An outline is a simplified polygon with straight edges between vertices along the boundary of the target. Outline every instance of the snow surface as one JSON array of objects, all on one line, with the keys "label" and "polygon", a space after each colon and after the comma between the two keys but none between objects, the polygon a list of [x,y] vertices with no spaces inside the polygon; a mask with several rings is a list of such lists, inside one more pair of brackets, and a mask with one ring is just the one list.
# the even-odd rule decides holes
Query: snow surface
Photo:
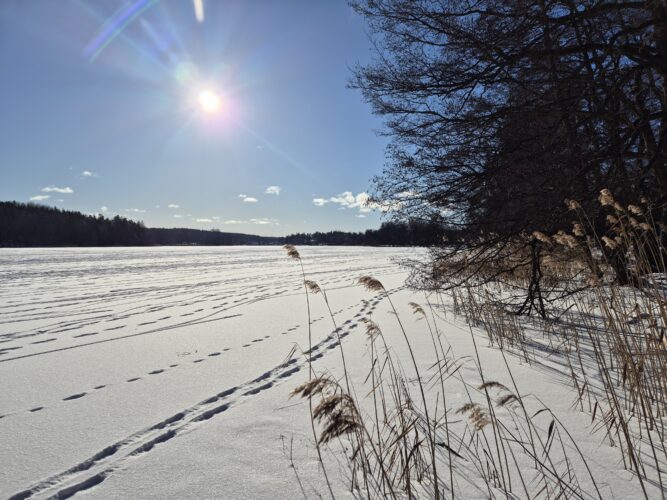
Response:
[{"label": "snow surface", "polygon": [[[307,402],[289,398],[290,391],[309,376],[304,354],[288,357],[294,346],[308,349],[307,312],[299,265],[277,247],[164,247],[93,249],[0,249],[0,497],[65,498],[74,494],[99,498],[286,498],[327,496],[311,435]],[[366,291],[355,282],[361,275],[371,275],[383,282],[412,337],[422,373],[434,366],[432,340],[407,304],[410,300],[425,304],[426,297],[403,286],[408,272],[400,267],[396,259],[419,256],[422,250],[345,247],[300,248],[307,276],[326,290],[341,334],[353,382],[359,395],[368,371],[367,339],[361,319],[370,316],[379,323],[399,358],[406,350],[385,296]],[[508,359],[522,395],[535,394],[562,419],[583,451],[606,499],[639,496],[637,479],[624,469],[618,451],[592,431],[591,417],[572,408],[575,395],[563,367],[553,360],[527,364],[514,356]],[[321,296],[311,296],[314,369],[340,374],[340,358],[332,323]],[[473,356],[470,330],[461,318],[440,317],[437,324],[454,356]],[[352,497],[343,453],[332,448],[324,454],[337,497]],[[483,332],[475,332],[487,376],[510,385],[501,354],[486,342]],[[462,467],[455,480],[466,498],[485,498],[489,493],[472,470]],[[466,402],[463,385],[452,379],[446,406],[455,410]],[[480,381],[478,371],[468,363],[459,371],[473,386]]]}]

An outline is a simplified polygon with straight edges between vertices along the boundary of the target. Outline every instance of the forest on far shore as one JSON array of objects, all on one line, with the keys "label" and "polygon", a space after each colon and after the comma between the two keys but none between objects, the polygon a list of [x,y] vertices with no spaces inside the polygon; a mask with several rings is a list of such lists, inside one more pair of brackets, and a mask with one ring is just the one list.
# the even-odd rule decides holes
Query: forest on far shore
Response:
[{"label": "forest on far shore", "polygon": [[134,221],[117,215],[111,219],[100,215],[87,215],[80,212],[64,210],[37,204],[10,201],[0,203],[0,247],[133,246],[172,245],[274,245],[286,243],[304,245],[358,245],[381,246],[429,246],[442,243],[444,237],[455,238],[455,232],[434,221],[425,222],[416,220],[383,222],[379,229],[370,229],[359,233],[338,231],[293,234],[283,237],[271,237],[229,232],[183,228],[148,228],[141,222]]}]

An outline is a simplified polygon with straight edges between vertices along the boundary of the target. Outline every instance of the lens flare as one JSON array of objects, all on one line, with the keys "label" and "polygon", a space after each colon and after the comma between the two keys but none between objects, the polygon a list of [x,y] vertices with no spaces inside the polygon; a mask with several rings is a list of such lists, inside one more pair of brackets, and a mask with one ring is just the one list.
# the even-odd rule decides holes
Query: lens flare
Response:
[{"label": "lens flare", "polygon": [[160,0],[138,0],[133,3],[119,10],[104,23],[96,33],[92,41],[84,48],[84,53],[89,57],[91,62],[95,60],[106,47],[119,35],[124,31],[124,29],[147,10],[156,4]]},{"label": "lens flare", "polygon": [[201,106],[202,110],[208,113],[215,113],[220,107],[220,98],[216,93],[209,89],[205,89],[200,92],[198,97],[200,106]]},{"label": "lens flare", "polygon": [[195,14],[196,20],[200,23],[204,22],[205,17],[204,16],[204,7],[203,0],[193,0]]}]

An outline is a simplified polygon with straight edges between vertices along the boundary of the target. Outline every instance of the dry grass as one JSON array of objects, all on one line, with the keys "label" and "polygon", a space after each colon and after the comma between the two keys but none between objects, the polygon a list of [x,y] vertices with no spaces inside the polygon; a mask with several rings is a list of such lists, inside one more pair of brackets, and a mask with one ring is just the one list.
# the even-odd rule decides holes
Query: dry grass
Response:
[{"label": "dry grass", "polygon": [[[558,498],[603,497],[578,445],[555,415],[534,396],[525,397],[518,390],[505,353],[521,355],[525,360],[536,362],[523,324],[494,299],[503,292],[501,286],[491,286],[483,294],[471,289],[454,293],[454,308],[473,325],[482,327],[488,332],[490,343],[500,349],[506,370],[502,375],[510,377],[510,386],[486,378],[472,328],[470,332],[476,358],[455,359],[437,325],[436,318],[444,312],[444,298],[436,291],[423,304],[409,303],[411,310],[426,326],[422,334],[430,335],[435,361],[427,373],[422,373],[411,340],[387,291],[379,280],[366,275],[358,280],[361,286],[387,300],[400,330],[407,356],[401,360],[391,347],[380,326],[370,318],[365,318],[368,355],[368,373],[358,398],[345,365],[345,352],[340,336],[338,344],[344,367],[344,384],[326,372],[312,374],[308,381],[295,389],[292,395],[308,399],[311,405],[311,420],[317,448],[340,444],[348,460],[352,489],[358,496],[373,498],[427,496],[453,498],[464,495],[462,485],[477,477],[476,489],[482,488],[487,497]],[[323,296],[336,331],[335,321],[324,289],[303,274],[305,295],[316,294]],[[463,387],[468,401],[464,405],[453,408],[447,396]],[[462,367],[472,363],[478,375],[477,381],[464,377]],[[557,336],[553,320],[543,335]],[[287,251],[292,255],[299,253],[293,247]],[[587,391],[577,390],[579,397]],[[406,372],[405,361],[411,367]]]},{"label": "dry grass", "polygon": [[[664,228],[653,220],[654,208],[642,203],[625,207],[616,201],[608,190],[602,190],[599,200],[607,227],[604,235],[597,232],[594,223],[575,200],[567,203],[576,218],[569,233],[562,231],[550,236],[540,233],[531,235],[543,248],[542,270],[549,293],[545,293],[546,314],[544,319],[530,318],[520,321],[511,313],[515,290],[526,290],[529,276],[527,269],[518,269],[511,275],[487,267],[484,272],[498,275],[497,280],[479,279],[480,286],[461,287],[451,291],[455,312],[464,316],[469,324],[486,330],[491,344],[538,364],[544,354],[531,354],[536,338],[541,338],[541,347],[548,346],[550,359],[560,360],[576,391],[578,409],[590,413],[593,422],[610,445],[619,448],[619,456],[625,467],[636,475],[645,497],[647,481],[656,483],[664,495],[663,471],[667,460],[664,418],[667,414],[667,269],[665,265]],[[525,332],[526,327],[533,331],[529,339]]]}]

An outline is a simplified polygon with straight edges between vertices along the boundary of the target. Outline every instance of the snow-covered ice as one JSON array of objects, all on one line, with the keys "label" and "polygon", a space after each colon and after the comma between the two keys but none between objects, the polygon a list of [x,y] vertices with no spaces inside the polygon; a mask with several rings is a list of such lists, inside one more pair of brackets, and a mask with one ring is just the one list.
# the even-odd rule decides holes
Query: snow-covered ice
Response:
[{"label": "snow-covered ice", "polygon": [[[213,416],[255,396],[260,399],[269,387],[285,382],[303,366],[299,362],[277,369],[296,342],[307,347],[306,311],[299,269],[278,247],[149,248],[1,250],[0,255],[0,380],[0,453],[3,465],[0,469],[0,496],[7,496],[49,480],[67,484],[82,469],[97,470],[106,457],[137,457],[155,443],[201,426]],[[395,278],[402,275],[391,258],[407,254],[405,250],[382,249],[373,251],[349,248],[316,248],[303,251],[306,270],[313,270],[312,278],[335,294],[343,321],[356,315],[362,293],[353,283],[362,272]],[[208,438],[220,445],[220,451],[234,463],[234,445],[225,432]],[[322,305],[313,307],[314,325],[324,321]],[[224,486],[206,483],[199,486],[205,490]],[[139,460],[120,461],[122,467]],[[330,327],[319,329],[328,335]]]},{"label": "snow-covered ice", "polygon": [[[0,497],[63,498],[76,494],[105,498],[287,498],[326,495],[310,433],[307,402],[288,398],[291,389],[308,377],[305,356],[288,357],[294,346],[308,347],[307,313],[300,268],[280,247],[165,247],[155,248],[65,249],[1,249],[0,261]],[[360,275],[371,275],[383,281],[413,337],[423,372],[433,366],[431,340],[407,306],[409,300],[424,301],[426,297],[403,286],[408,273],[395,261],[422,252],[414,249],[335,247],[300,247],[306,274],[326,290],[345,347],[352,378],[361,386],[369,367],[361,319],[370,315],[380,324],[400,356],[404,350],[386,299],[355,284]],[[571,408],[575,396],[565,374],[547,362],[530,366],[510,357],[513,371],[523,394],[538,392],[542,400],[563,418],[586,453],[605,496],[620,498],[640,491],[631,474],[623,469],[617,450],[603,443],[602,436],[591,433],[590,417]],[[333,326],[323,301],[311,298],[314,368],[341,372]],[[470,332],[462,320],[450,316],[439,325],[454,355],[471,356]],[[333,452],[325,458],[333,471],[333,488],[340,497],[351,497],[343,466]],[[508,383],[498,351],[485,345],[480,334],[482,364],[498,371],[493,376]],[[486,497],[488,492],[471,477],[459,481],[469,497]],[[448,407],[463,404],[462,388],[452,385]],[[469,377],[476,377],[475,369],[465,366]]]}]

